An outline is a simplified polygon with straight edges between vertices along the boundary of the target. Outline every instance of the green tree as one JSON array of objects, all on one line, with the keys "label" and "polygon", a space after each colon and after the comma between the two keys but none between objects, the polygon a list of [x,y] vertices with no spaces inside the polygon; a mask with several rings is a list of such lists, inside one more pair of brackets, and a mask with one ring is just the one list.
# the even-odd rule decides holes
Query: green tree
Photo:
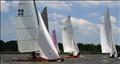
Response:
[{"label": "green tree", "polygon": [[6,45],[4,41],[2,40],[0,40],[0,52],[5,51]]},{"label": "green tree", "polygon": [[7,41],[6,46],[6,50],[9,51],[18,51],[17,41]]}]

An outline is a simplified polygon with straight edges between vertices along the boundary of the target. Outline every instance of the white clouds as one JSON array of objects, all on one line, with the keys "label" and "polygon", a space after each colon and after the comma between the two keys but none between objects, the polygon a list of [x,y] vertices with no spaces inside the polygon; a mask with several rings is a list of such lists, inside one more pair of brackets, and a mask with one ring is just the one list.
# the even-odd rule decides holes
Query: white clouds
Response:
[{"label": "white clouds", "polygon": [[8,2],[4,1],[0,1],[1,3],[1,11],[4,12],[8,12],[9,10],[9,8],[10,4]]},{"label": "white clouds", "polygon": [[84,1],[79,4],[84,7],[89,7],[91,5],[96,5],[96,6],[100,4],[100,2],[98,1]]},{"label": "white clouds", "polygon": [[[85,19],[82,18],[71,17],[71,21],[73,26],[73,29],[75,32],[90,36],[89,35],[93,35],[93,33],[97,33],[97,28],[95,24]],[[59,29],[61,29],[62,26],[67,17],[67,16],[66,17],[62,15],[60,15],[58,14],[56,15],[54,14],[55,17],[56,17],[56,20],[54,20],[56,22],[57,21],[56,27],[58,27],[59,26]],[[54,22],[50,24],[55,24]],[[88,34],[90,34],[88,35]],[[53,25],[52,25],[53,26]],[[54,25],[55,26],[55,25]],[[53,28],[54,28],[54,27]]]},{"label": "white clouds", "polygon": [[[86,35],[94,33],[96,33],[96,25],[93,23],[85,19],[81,18],[71,17],[71,20],[74,30],[78,32],[78,33],[82,33],[82,34]],[[54,22],[50,22],[50,24],[51,28],[50,26],[51,29],[55,28],[59,30],[61,30],[62,26],[62,25],[66,19],[67,17],[66,15],[66,17],[63,15],[55,13],[51,13],[51,15],[49,12],[50,17],[54,17],[54,20],[51,20]]]},{"label": "white clouds", "polygon": [[66,17],[67,16],[61,15],[63,14],[53,13],[48,13],[48,16],[50,25],[50,29],[53,29],[51,30],[56,29],[58,31],[60,31],[62,27],[61,28],[62,24],[62,23]]},{"label": "white clouds", "polygon": [[110,16],[110,19],[113,24],[117,22],[117,18],[113,16]]},{"label": "white clouds", "polygon": [[49,23],[50,31],[54,29],[56,29],[57,32],[60,32],[63,20],[65,17],[64,15],[56,13],[48,13]]},{"label": "white clouds", "polygon": [[65,18],[65,16],[61,14],[55,13],[48,13],[49,18],[53,19],[55,21],[56,20]]},{"label": "white clouds", "polygon": [[[74,35],[76,38],[77,42],[79,42],[80,38],[85,38],[92,37],[96,36],[97,32],[98,32],[95,24],[85,19],[81,18],[71,17],[71,20],[73,28]],[[62,35],[61,37],[62,33],[62,26],[64,22],[67,18],[68,17],[61,14],[55,13],[49,13],[50,16],[55,17],[57,18],[52,19],[52,22],[49,18],[49,26],[50,30],[49,28],[50,32],[49,30],[50,33],[54,28],[56,31],[58,40],[61,42],[62,40],[61,39]],[[81,41],[83,41],[82,39]],[[81,36],[82,35],[84,36]]]},{"label": "white clouds", "polygon": [[[77,28],[77,30],[79,33],[82,33],[82,34],[87,35],[89,36],[91,34],[93,35],[93,33],[96,33],[96,25],[93,23],[85,19],[82,18],[75,18],[75,17],[71,17],[71,20],[73,24],[73,27],[76,27]],[[88,34],[89,34],[89,35]]]},{"label": "white clouds", "polygon": [[[111,24],[115,24],[117,22],[117,18],[113,16],[110,16],[110,21],[113,23]],[[101,22],[102,21],[104,20],[104,16],[102,16],[99,18]]]},{"label": "white clouds", "polygon": [[[74,29],[73,30],[78,33],[80,33],[84,35],[89,36],[94,35],[92,36],[96,35],[99,35],[100,31],[100,24],[96,24],[88,20],[81,18],[71,17],[71,21]],[[66,19],[68,17],[57,13],[49,13],[50,18],[51,17],[54,17],[54,20],[52,19],[53,22],[50,22],[51,27],[49,28],[53,29],[54,28],[58,30],[56,31],[60,31],[62,26],[62,24]],[[115,22],[116,24],[117,20],[116,17],[112,16],[110,16],[110,19],[112,23],[113,30],[114,32],[112,33],[117,34],[119,34],[120,32],[120,28],[117,26],[116,26]]]},{"label": "white clouds", "polygon": [[99,6],[100,5],[106,6],[107,5],[111,7],[114,6],[119,6],[120,4],[119,5],[120,1],[82,1],[78,2],[80,1],[76,1],[74,2],[84,7]]},{"label": "white clouds", "polygon": [[38,4],[40,4],[40,5],[49,7],[60,10],[70,10],[70,6],[72,6],[72,4],[71,3],[67,3],[64,1],[39,1]]},{"label": "white clouds", "polygon": [[114,25],[112,28],[113,32],[113,34],[118,36],[120,33],[120,27]]}]

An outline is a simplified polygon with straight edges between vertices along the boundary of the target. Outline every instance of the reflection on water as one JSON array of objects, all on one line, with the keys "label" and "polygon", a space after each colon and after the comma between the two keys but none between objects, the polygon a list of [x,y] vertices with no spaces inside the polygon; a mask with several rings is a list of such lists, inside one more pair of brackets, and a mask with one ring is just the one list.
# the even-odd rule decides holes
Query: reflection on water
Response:
[{"label": "reflection on water", "polygon": [[82,54],[81,58],[80,58],[74,59],[76,58],[72,59],[74,58],[65,59],[65,61],[63,62],[22,62],[10,61],[10,60],[19,58],[23,58],[30,57],[30,55],[28,54],[1,54],[1,64],[120,64],[120,59],[118,58],[108,58],[108,56],[107,55],[99,54]]}]

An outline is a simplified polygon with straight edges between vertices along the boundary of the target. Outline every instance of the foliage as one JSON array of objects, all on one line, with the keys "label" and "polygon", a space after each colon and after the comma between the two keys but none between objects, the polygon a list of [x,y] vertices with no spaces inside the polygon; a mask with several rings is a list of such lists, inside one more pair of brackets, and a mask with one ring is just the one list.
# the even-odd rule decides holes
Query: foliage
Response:
[{"label": "foliage", "polygon": [[18,51],[17,41],[7,41],[6,46],[6,50],[9,51]]},{"label": "foliage", "polygon": [[5,42],[1,40],[0,41],[0,52],[4,52],[8,51],[6,52],[10,51],[10,52],[14,51],[18,51],[17,41],[9,41]]},{"label": "foliage", "polygon": [[4,41],[0,40],[0,51],[5,51],[6,47],[6,43]]},{"label": "foliage", "polygon": [[[96,44],[88,44],[78,43],[78,47],[79,47],[81,53],[101,53],[101,45],[100,44],[94,45]],[[2,40],[0,40],[0,52],[4,52],[8,51],[6,52],[10,51],[10,52],[14,51],[18,52],[18,50],[17,41],[9,41],[5,42]],[[61,53],[62,51],[63,53],[63,47],[62,43],[58,43],[58,45]],[[117,50],[120,55],[120,46],[118,45],[116,45]]]}]

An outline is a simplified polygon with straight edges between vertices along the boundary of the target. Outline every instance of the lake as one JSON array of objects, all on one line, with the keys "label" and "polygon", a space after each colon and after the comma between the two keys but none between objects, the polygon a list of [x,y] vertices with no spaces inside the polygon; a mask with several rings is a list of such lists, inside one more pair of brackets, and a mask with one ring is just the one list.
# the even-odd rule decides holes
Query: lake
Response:
[{"label": "lake", "polygon": [[30,54],[0,54],[1,58],[1,64],[120,64],[120,58],[109,58],[108,55],[102,54],[81,54],[81,57],[79,58],[68,58],[63,61],[65,62],[46,62],[48,61],[40,62],[24,62],[20,61],[22,62],[15,61],[11,61],[12,59],[25,58],[30,57]]}]

